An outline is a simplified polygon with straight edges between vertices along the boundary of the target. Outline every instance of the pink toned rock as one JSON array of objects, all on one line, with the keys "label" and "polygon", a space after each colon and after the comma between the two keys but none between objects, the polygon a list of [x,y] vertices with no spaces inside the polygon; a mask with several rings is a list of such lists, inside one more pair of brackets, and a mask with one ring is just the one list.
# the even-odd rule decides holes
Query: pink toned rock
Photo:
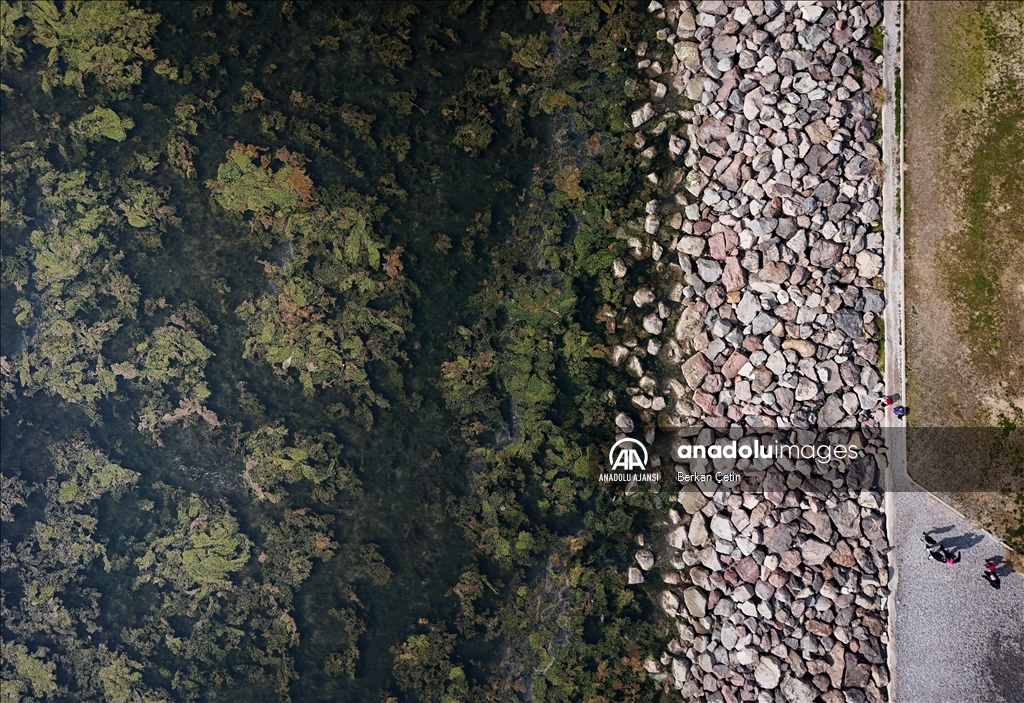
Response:
[{"label": "pink toned rock", "polygon": [[801,554],[796,550],[788,550],[780,554],[779,568],[787,572],[791,572],[799,566],[801,562]]},{"label": "pink toned rock", "polygon": [[763,281],[780,284],[787,280],[790,274],[789,266],[781,262],[768,262],[765,266],[761,268],[758,274]]},{"label": "pink toned rock", "polygon": [[721,279],[726,291],[731,291],[740,290],[746,286],[746,273],[740,265],[737,257],[727,257],[725,268]]},{"label": "pink toned rock", "polygon": [[832,553],[829,558],[831,562],[837,565],[849,568],[856,566],[856,562],[852,551],[847,542],[843,540],[839,540],[834,551]]},{"label": "pink toned rock", "polygon": [[698,389],[694,391],[693,398],[694,401],[705,413],[712,414],[717,406],[717,399],[712,395]]},{"label": "pink toned rock", "polygon": [[698,143],[705,147],[711,141],[720,139],[724,139],[730,135],[732,130],[729,126],[716,119],[704,120],[697,131],[697,135]]},{"label": "pink toned rock", "polygon": [[724,233],[725,239],[725,247],[728,252],[739,246],[739,239],[737,233],[731,229],[726,229]]},{"label": "pink toned rock", "polygon": [[712,236],[708,241],[710,254],[713,259],[720,260],[725,260],[727,255],[726,243],[724,233],[720,232]]},{"label": "pink toned rock", "polygon": [[732,162],[728,168],[719,176],[718,180],[725,185],[728,190],[736,192],[740,189],[742,182],[741,169],[745,160],[745,156],[742,152],[735,155]]},{"label": "pink toned rock", "polygon": [[750,556],[746,556],[737,562],[734,567],[739,578],[748,583],[753,583],[757,581],[760,574],[760,568],[756,561]]},{"label": "pink toned rock", "polygon": [[737,351],[734,351],[722,368],[721,374],[728,379],[732,379],[738,374],[740,369],[747,363],[748,357]]},{"label": "pink toned rock", "polygon": [[744,340],[742,345],[744,349],[751,352],[763,349],[763,344],[761,338],[756,336],[747,336]]},{"label": "pink toned rock", "polygon": [[703,565],[712,571],[712,572],[721,571],[723,567],[719,558],[717,551],[713,545],[709,545],[703,549],[698,553],[698,557]]},{"label": "pink toned rock", "polygon": [[760,86],[746,94],[743,106],[744,117],[748,120],[752,120],[757,118],[762,107],[762,102],[764,95],[763,89]]},{"label": "pink toned rock", "polygon": [[710,374],[705,377],[702,385],[702,389],[710,393],[715,394],[721,391],[724,386],[724,378],[719,374]]}]

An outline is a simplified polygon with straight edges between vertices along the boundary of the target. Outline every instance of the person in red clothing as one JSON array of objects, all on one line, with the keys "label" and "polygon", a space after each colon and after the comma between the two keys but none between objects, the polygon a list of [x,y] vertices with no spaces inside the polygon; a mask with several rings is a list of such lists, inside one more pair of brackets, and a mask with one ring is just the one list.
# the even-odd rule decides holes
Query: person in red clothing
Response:
[{"label": "person in red clothing", "polygon": [[1001,584],[999,576],[996,572],[996,564],[994,560],[990,559],[986,559],[984,563],[986,568],[984,573],[984,577],[990,584],[994,588],[999,589]]}]

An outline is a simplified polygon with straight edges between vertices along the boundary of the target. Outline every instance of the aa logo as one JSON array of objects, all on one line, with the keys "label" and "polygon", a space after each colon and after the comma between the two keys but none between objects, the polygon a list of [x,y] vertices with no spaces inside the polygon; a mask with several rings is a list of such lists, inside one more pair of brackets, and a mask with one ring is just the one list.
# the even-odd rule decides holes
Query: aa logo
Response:
[{"label": "aa logo", "polygon": [[[645,470],[648,459],[648,453],[646,447],[638,440],[628,437],[616,441],[612,446],[609,452],[609,460],[612,471],[621,470],[626,471]],[[636,448],[637,446],[642,453],[642,459]]]}]

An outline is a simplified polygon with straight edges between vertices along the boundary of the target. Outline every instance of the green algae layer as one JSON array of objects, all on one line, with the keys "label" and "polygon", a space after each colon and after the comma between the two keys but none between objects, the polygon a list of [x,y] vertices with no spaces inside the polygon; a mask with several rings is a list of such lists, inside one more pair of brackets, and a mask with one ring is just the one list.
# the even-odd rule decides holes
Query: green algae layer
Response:
[{"label": "green algae layer", "polygon": [[659,698],[642,665],[670,636],[644,591],[624,584],[631,542],[658,500],[653,493],[626,497],[594,490],[599,445],[612,435],[615,394],[624,385],[604,360],[599,310],[621,305],[622,289],[610,273],[650,193],[624,124],[632,105],[631,48],[646,14],[628,2],[544,3],[80,2],[2,2],[2,335],[2,692],[6,701],[645,701]]}]

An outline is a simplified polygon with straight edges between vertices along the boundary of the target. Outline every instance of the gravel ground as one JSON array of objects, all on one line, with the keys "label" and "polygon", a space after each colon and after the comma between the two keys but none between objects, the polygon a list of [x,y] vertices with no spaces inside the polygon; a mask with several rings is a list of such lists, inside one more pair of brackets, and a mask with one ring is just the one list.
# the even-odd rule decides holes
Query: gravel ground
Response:
[{"label": "gravel ground", "polygon": [[[992,537],[976,530],[943,505],[922,492],[902,490],[895,494],[895,557],[899,578],[895,591],[896,673],[896,703],[1021,703],[1024,699],[1024,575],[1012,573],[1001,560],[1002,548]],[[924,530],[934,530],[934,537],[962,551],[962,562],[952,566],[942,565],[929,558],[919,538]],[[1002,588],[994,591],[982,578],[983,559],[999,557]]]}]

